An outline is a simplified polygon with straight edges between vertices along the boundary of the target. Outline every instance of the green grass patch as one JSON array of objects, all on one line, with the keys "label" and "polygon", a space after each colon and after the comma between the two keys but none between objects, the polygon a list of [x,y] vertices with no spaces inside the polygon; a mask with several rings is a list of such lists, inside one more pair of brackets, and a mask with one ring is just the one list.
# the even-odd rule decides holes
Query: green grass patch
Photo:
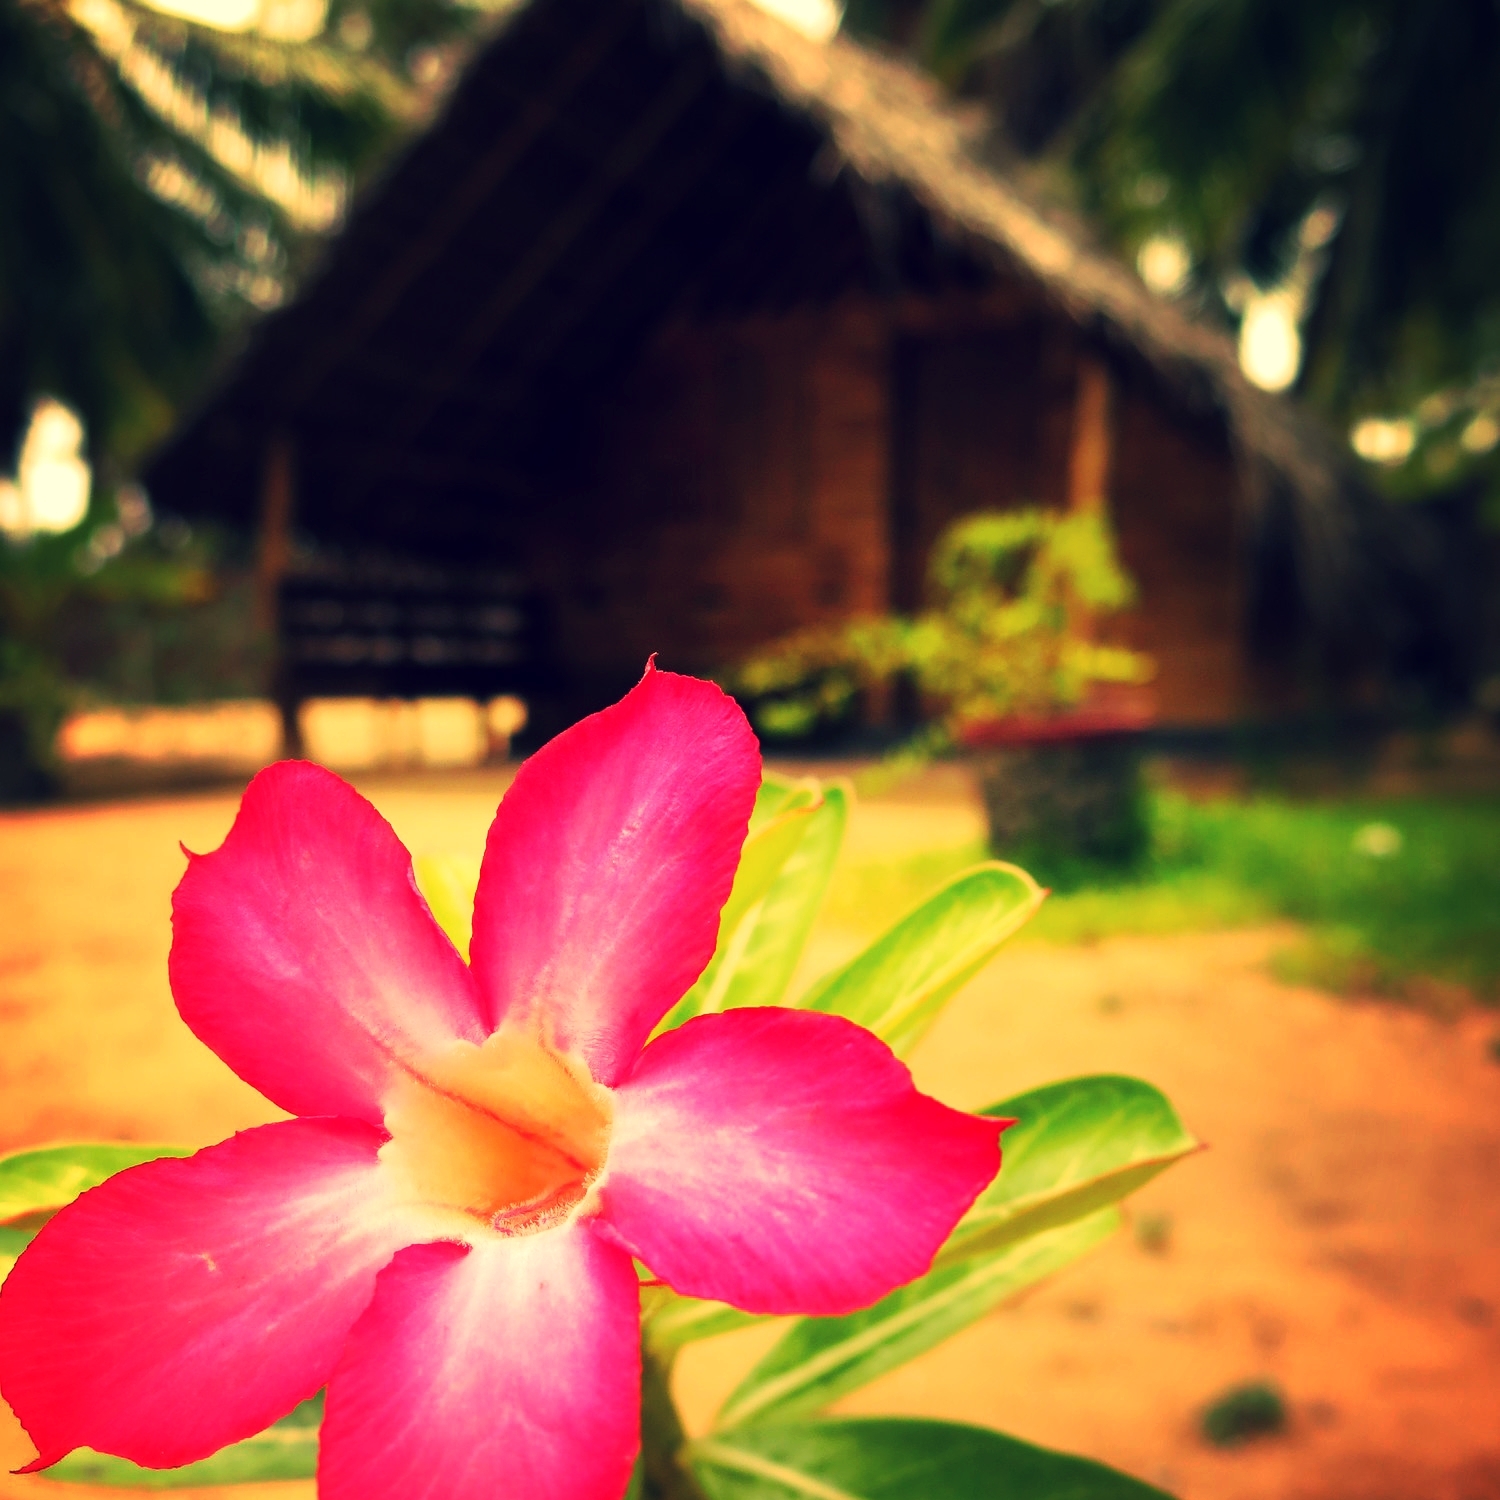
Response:
[{"label": "green grass patch", "polygon": [[[1026,931],[1031,938],[1071,944],[1128,932],[1158,934],[1247,925],[1280,917],[1305,923],[1308,937],[1277,960],[1281,976],[1334,989],[1403,993],[1413,976],[1429,976],[1491,997],[1500,992],[1500,798],[1446,798],[1299,803],[1271,798],[1198,804],[1170,793],[1153,798],[1151,853],[1141,869],[1127,876],[1079,872],[1068,890],[1056,892]],[[826,912],[831,921],[873,930],[886,926],[940,882],[987,855],[977,842],[891,861],[847,864],[836,873]]]},{"label": "green grass patch", "polygon": [[1287,1424],[1286,1403],[1279,1389],[1269,1382],[1257,1381],[1243,1384],[1225,1391],[1200,1414],[1200,1429],[1209,1442],[1219,1447],[1235,1447],[1256,1439],[1275,1435],[1284,1431]]}]

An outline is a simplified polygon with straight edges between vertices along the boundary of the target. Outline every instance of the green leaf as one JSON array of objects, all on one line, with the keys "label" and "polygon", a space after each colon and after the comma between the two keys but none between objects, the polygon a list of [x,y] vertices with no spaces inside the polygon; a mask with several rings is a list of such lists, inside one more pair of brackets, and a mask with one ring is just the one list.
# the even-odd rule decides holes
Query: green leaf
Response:
[{"label": "green leaf", "polygon": [[762,1315],[749,1313],[720,1302],[673,1295],[649,1315],[645,1323],[645,1336],[658,1355],[668,1356],[686,1344],[732,1331],[762,1320]]},{"label": "green leaf", "polygon": [[755,924],[725,989],[720,1009],[785,1004],[785,994],[825,895],[843,841],[852,791],[845,783],[823,785],[821,802],[808,814],[803,835],[757,909],[748,919]]},{"label": "green leaf", "polygon": [[0,1158],[0,1223],[42,1213],[56,1212],[84,1192],[124,1169],[156,1158],[189,1156],[195,1148],[160,1144],[81,1143],[28,1150]]},{"label": "green leaf", "polygon": [[420,101],[406,81],[375,57],[355,55],[317,41],[285,41],[252,30],[236,33],[209,24],[167,14],[135,0],[123,0],[136,23],[136,37],[170,60],[192,43],[215,61],[222,76],[221,89],[241,79],[268,88],[300,88],[327,99],[347,101],[363,98],[397,119],[416,119],[420,111]]},{"label": "green leaf", "polygon": [[638,1454],[632,1469],[631,1477],[623,1500],[645,1500],[644,1477],[644,1470],[642,1457]]},{"label": "green leaf", "polygon": [[823,787],[812,777],[796,782],[769,778],[762,783],[734,886],[722,914],[715,954],[695,985],[660,1023],[656,1032],[666,1031],[701,1013],[713,1013],[738,1007],[781,1004],[828,885],[847,821],[849,790],[838,783]]},{"label": "green leaf", "polygon": [[1117,1202],[1199,1147],[1164,1096],[1144,1081],[1117,1075],[1094,1075],[1058,1082],[1003,1100],[982,1112],[1019,1121],[1005,1134],[1002,1171],[962,1220],[937,1260],[939,1267],[975,1254],[988,1252]]},{"label": "green leaf", "polygon": [[120,1170],[157,1158],[188,1156],[194,1148],[163,1145],[142,1145],[111,1143],[83,1143],[28,1150],[0,1158],[0,1284],[5,1280],[19,1256],[49,1218],[84,1191],[98,1185]]},{"label": "green leaf", "polygon": [[467,962],[471,938],[474,902],[480,873],[480,860],[458,855],[424,855],[414,858],[413,868],[419,890],[426,900],[434,918]]},{"label": "green leaf", "polygon": [[799,1003],[807,1008],[840,1014],[877,1033],[900,1055],[910,1051],[950,999],[1039,908],[1047,893],[1024,871],[1008,863],[986,863],[951,880],[848,963],[820,979]]},{"label": "green leaf", "polygon": [[753,834],[770,819],[788,808],[794,802],[811,806],[816,803],[821,789],[815,778],[792,778],[779,776],[773,773],[764,773],[751,816],[749,830]]},{"label": "green leaf", "polygon": [[722,1010],[753,937],[768,894],[807,833],[822,802],[821,790],[813,780],[789,789],[774,798],[775,811],[753,825],[744,845],[731,892],[721,913],[715,953],[699,979],[657,1027],[658,1032],[669,1030],[694,1016]]},{"label": "green leaf", "polygon": [[39,1225],[25,1224],[0,1226],[0,1284],[4,1281],[15,1264],[20,1254],[38,1231]]},{"label": "green leaf", "polygon": [[926,1420],[863,1418],[747,1429],[693,1443],[688,1455],[709,1500],[989,1500],[1165,1500],[1163,1492],[1093,1461],[1051,1451],[978,1427]]},{"label": "green leaf", "polygon": [[147,1469],[120,1458],[80,1448],[43,1472],[48,1480],[153,1490],[312,1478],[316,1473],[319,1429],[324,1399],[320,1392],[262,1433],[225,1448],[207,1458],[174,1469]]},{"label": "green leaf", "polygon": [[733,1392],[715,1420],[718,1430],[786,1419],[823,1408],[837,1398],[926,1351],[990,1312],[1004,1299],[1056,1271],[1096,1247],[1119,1226],[1118,1211],[1106,1209],[1083,1220],[1025,1240],[991,1256],[935,1271],[887,1296],[872,1307],[844,1317],[800,1319]]}]

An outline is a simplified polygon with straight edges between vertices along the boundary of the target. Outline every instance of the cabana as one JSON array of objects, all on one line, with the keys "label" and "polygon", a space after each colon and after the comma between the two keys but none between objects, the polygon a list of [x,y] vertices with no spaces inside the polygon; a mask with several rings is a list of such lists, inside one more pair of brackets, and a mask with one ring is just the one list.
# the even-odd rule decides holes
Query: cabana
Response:
[{"label": "cabana", "polygon": [[[1166,725],[1223,725],[1294,707],[1306,664],[1357,632],[1363,504],[1336,445],[1293,405],[1249,386],[1226,336],[1193,322],[987,158],[980,130],[911,68],[849,40],[812,41],[744,0],[530,0],[507,13],[428,128],[366,193],[293,302],[259,322],[237,360],[147,469],[158,506],[259,527],[266,598],[280,591],[287,691],[526,691],[543,704],[542,726],[609,700],[655,651],[665,666],[711,673],[788,629],[920,602],[927,549],[944,524],[968,510],[1016,505],[1106,506],[1141,592],[1131,642],[1158,657],[1158,713]],[[310,540],[316,563],[297,569],[294,538]]]}]

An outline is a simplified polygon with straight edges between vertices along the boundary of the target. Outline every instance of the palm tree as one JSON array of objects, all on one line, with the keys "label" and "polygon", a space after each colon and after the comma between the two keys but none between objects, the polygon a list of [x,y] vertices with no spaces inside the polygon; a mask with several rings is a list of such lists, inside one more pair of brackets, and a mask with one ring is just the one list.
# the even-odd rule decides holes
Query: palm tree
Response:
[{"label": "palm tree", "polygon": [[1230,321],[1240,297],[1298,274],[1306,294],[1300,391],[1329,414],[1348,422],[1374,412],[1420,412],[1404,456],[1413,486],[1450,484],[1459,465],[1493,463],[1500,321],[1500,12],[1492,0],[851,0],[845,26],[904,46],[952,86],[989,99],[999,125],[999,150],[1067,185],[1120,247],[1133,254],[1157,237],[1170,236],[1194,269],[1185,294]]},{"label": "palm tree", "polygon": [[[162,433],[224,333],[250,311],[279,301],[316,236],[337,220],[352,178],[421,114],[429,95],[409,74],[432,71],[433,48],[456,45],[474,29],[475,15],[432,0],[338,0],[319,36],[301,40],[254,31],[230,32],[147,8],[135,0],[0,0],[0,470],[5,469],[34,402],[44,393],[64,400],[85,419],[95,463],[124,464]],[[318,0],[308,28],[306,0],[299,0],[303,31],[323,20]]]},{"label": "palm tree", "polygon": [[[282,299],[321,234],[337,221],[355,176],[431,106],[445,71],[477,28],[480,12],[453,9],[442,0],[303,0],[259,0],[267,26],[238,34],[146,8],[136,0],[0,0],[0,489],[16,493],[4,478],[33,412],[58,416],[41,398],[59,398],[84,419],[95,483],[86,523],[60,536],[0,537],[0,802],[44,794],[52,783],[54,735],[83,688],[108,697],[121,689],[117,644],[163,614],[203,600],[211,550],[181,553],[165,531],[141,536],[151,517],[143,496],[116,486],[136,457],[164,432],[227,334],[249,315]],[[231,655],[254,651],[253,631],[235,614]],[[69,622],[84,624],[82,655],[65,650]],[[224,686],[224,662],[214,657],[210,688]]]}]

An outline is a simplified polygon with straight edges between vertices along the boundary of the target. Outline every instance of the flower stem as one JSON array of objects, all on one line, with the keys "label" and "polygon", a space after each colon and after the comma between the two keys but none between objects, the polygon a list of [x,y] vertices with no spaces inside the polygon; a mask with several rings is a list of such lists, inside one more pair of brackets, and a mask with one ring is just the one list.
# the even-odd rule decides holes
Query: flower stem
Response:
[{"label": "flower stem", "polygon": [[706,1500],[685,1458],[686,1437],[670,1391],[671,1357],[661,1358],[643,1340],[642,1357],[641,1413],[642,1500]]}]

